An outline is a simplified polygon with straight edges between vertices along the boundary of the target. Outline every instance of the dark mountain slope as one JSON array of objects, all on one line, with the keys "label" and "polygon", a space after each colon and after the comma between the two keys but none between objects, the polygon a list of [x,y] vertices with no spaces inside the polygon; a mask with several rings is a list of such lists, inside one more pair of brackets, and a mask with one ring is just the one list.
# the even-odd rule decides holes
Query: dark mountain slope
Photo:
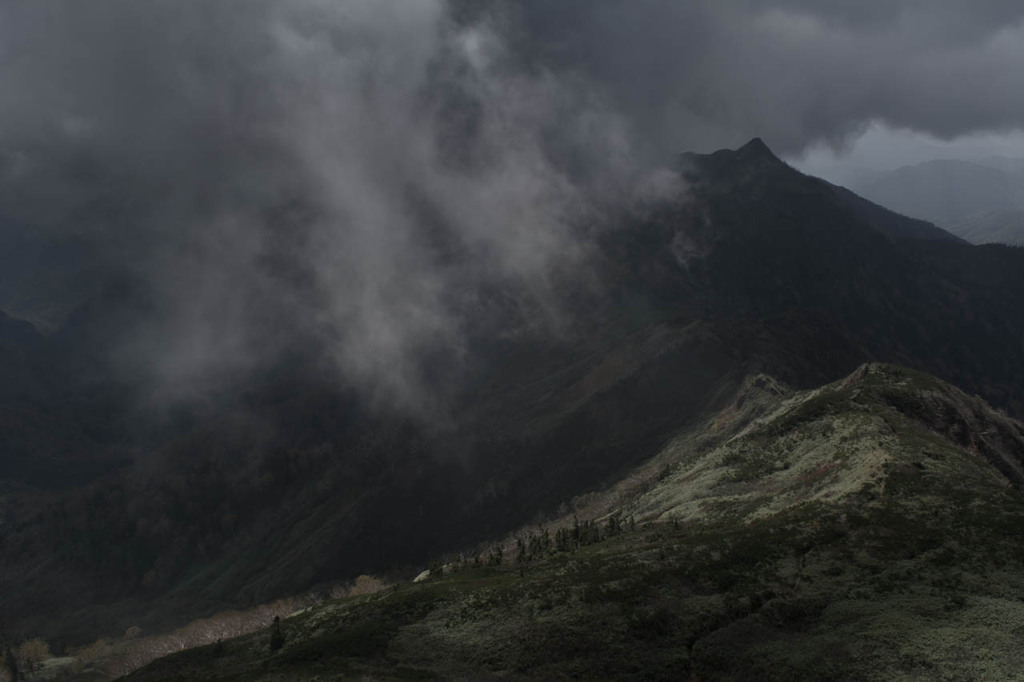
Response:
[{"label": "dark mountain slope", "polygon": [[0,491],[10,488],[37,487],[66,488],[81,484],[126,463],[125,451],[105,441],[101,426],[105,419],[92,411],[101,406],[92,396],[77,395],[68,376],[59,365],[50,340],[40,334],[32,324],[12,318],[0,311]]},{"label": "dark mountain slope", "polygon": [[[215,409],[195,411],[173,425],[130,440],[157,453],[131,468],[70,493],[45,493],[1,499],[0,605],[11,620],[29,631],[88,639],[140,623],[147,630],[230,606],[262,601],[328,580],[420,562],[439,552],[473,544],[554,512],[574,496],[608,485],[655,454],[680,431],[726,405],[745,376],[762,371],[802,389],[842,377],[866,360],[881,359],[928,369],[1019,414],[1024,413],[1024,285],[1024,253],[1009,249],[977,249],[942,237],[914,222],[857,201],[831,185],[795,172],[757,141],[738,151],[682,158],[680,171],[689,183],[685,198],[623,214],[595,245],[594,273],[602,288],[566,287],[573,321],[559,340],[540,333],[496,339],[488,326],[470,330],[469,367],[461,387],[440,410],[446,417],[429,422],[369,406],[353,389],[328,381],[313,357],[279,365]],[[76,338],[94,338],[70,366],[87,366],[88,347],[100,345],[120,311],[94,305],[53,336],[68,349]],[[144,300],[123,309],[145,311]]]},{"label": "dark mountain slope", "polygon": [[[564,518],[542,531],[525,531],[523,549],[504,547],[505,561],[496,567],[456,561],[425,582],[399,585],[382,593],[330,602],[282,620],[283,648],[271,650],[269,630],[161,659],[128,677],[132,680],[411,679],[557,679],[888,680],[932,678],[1010,680],[1019,677],[1018,634],[1004,624],[1017,622],[1022,614],[1024,497],[1019,484],[1024,452],[1024,426],[960,391],[921,373],[873,364],[830,386],[794,394],[765,376],[746,383],[729,408],[672,443],[657,457],[663,473],[627,493],[595,526]],[[116,668],[134,651],[130,642],[101,664]]]},{"label": "dark mountain slope", "polygon": [[93,295],[99,282],[100,262],[90,252],[89,244],[78,236],[60,241],[37,234],[31,229],[4,215],[0,209],[0,309],[26,320],[47,332],[57,329],[75,309]]},{"label": "dark mountain slope", "polygon": [[30,323],[13,318],[0,310],[0,400],[6,403],[13,402],[29,402],[53,392],[52,382],[54,378],[48,374],[40,348],[43,343],[43,337]]},{"label": "dark mountain slope", "polygon": [[[19,587],[4,595],[7,612],[27,614],[22,622],[33,631],[54,632],[53,612],[62,612],[58,631],[72,638],[97,626],[113,632],[138,624],[149,630],[174,621],[174,614],[193,614],[267,600],[326,580],[418,562],[442,548],[472,545],[557,506],[570,496],[607,484],[658,449],[678,429],[728,397],[760,346],[779,346],[777,336],[794,337],[794,330],[736,328],[698,323],[663,325],[629,338],[605,355],[578,360],[577,365],[507,386],[468,412],[459,430],[437,432],[414,420],[402,420],[368,411],[354,394],[342,399],[325,387],[218,417],[166,446],[161,464],[100,480],[77,494],[42,494],[26,503],[33,517],[9,503],[4,548],[19,548],[0,559],[0,576]],[[142,613],[121,595],[153,603]]]},{"label": "dark mountain slope", "polygon": [[[849,346],[862,349],[866,356],[916,366],[956,381],[1020,413],[1024,407],[1017,389],[1024,381],[1021,335],[1024,319],[1024,252],[1006,247],[975,248],[952,240],[905,238],[898,235],[916,234],[920,223],[869,205],[870,220],[865,218],[863,202],[851,202],[847,192],[792,170],[758,143],[738,151],[686,157],[683,172],[692,181],[688,201],[654,214],[643,230],[644,249],[634,249],[633,269],[627,273],[629,290],[688,292],[682,295],[701,304],[704,316],[716,319],[760,319],[779,315],[802,316],[814,312],[847,336]],[[689,254],[666,276],[645,265],[675,257],[672,245],[685,238]]]},{"label": "dark mountain slope", "polygon": [[946,242],[979,243],[959,231],[947,230],[927,221],[908,218],[863,198],[843,187],[833,186],[833,190],[841,200],[864,218],[869,225],[878,231],[898,239],[927,240]]}]

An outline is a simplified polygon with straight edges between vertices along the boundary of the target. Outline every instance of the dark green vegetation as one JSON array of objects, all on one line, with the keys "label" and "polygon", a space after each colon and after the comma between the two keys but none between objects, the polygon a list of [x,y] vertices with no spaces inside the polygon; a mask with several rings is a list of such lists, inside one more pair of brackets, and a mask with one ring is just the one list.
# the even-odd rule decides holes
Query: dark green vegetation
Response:
[{"label": "dark green vegetation", "polygon": [[[631,491],[612,512],[592,526],[564,519],[551,528],[524,532],[518,553],[510,545],[500,566],[468,561],[447,565],[443,576],[372,595],[331,602],[281,622],[285,645],[274,651],[272,626],[254,635],[160,659],[128,680],[483,680],[488,679],[755,680],[1019,680],[1024,614],[1024,493],[999,471],[999,451],[1019,465],[1024,458],[1024,430],[1019,423],[929,376],[889,366],[871,365],[835,385],[800,395],[764,391],[766,379],[750,384],[716,420],[719,436],[708,425],[668,446],[658,457],[664,473]],[[736,405],[752,399],[775,411],[758,418]]]},{"label": "dark green vegetation", "polygon": [[[227,607],[264,602],[332,580],[423,564],[433,556],[482,543],[539,518],[550,517],[575,496],[612,485],[707,416],[727,407],[746,376],[763,372],[799,389],[817,386],[847,374],[864,361],[883,360],[923,368],[1021,417],[1024,379],[1024,251],[998,247],[973,248],[919,222],[906,220],[788,168],[757,141],[737,151],[681,158],[679,171],[689,185],[684,198],[611,215],[592,243],[589,282],[559,281],[567,320],[559,333],[522,323],[542,315],[496,293],[478,328],[468,329],[465,365],[436,367],[437,413],[425,418],[387,410],[338,380],[318,356],[296,351],[207,403],[153,415],[144,391],[117,372],[106,353],[122,327],[149,314],[145,292],[108,283],[46,337],[6,317],[2,337],[0,416],[18,427],[2,431],[12,444],[1,454],[0,541],[0,604],[10,629],[75,643],[138,626],[151,633]],[[731,474],[740,489],[775,471],[775,460],[750,460]]]}]

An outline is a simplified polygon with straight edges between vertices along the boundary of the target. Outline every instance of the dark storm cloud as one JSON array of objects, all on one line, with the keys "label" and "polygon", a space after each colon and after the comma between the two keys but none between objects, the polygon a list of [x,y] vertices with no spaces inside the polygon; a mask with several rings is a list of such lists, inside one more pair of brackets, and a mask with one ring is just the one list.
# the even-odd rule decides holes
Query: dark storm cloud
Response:
[{"label": "dark storm cloud", "polygon": [[551,275],[580,260],[582,248],[573,231],[587,211],[586,187],[550,151],[558,146],[580,165],[614,169],[615,183],[593,171],[586,182],[613,186],[627,177],[629,167],[614,115],[556,73],[520,69],[488,17],[457,25],[439,0],[382,3],[376,0],[131,1],[127,0],[8,2],[0,6],[0,141],[3,209],[36,231],[82,234],[100,245],[97,252],[150,286],[159,315],[127,336],[116,352],[138,368],[155,374],[165,388],[191,391],[266,362],[296,343],[314,344],[335,361],[345,377],[405,403],[423,402],[417,358],[426,353],[460,357],[466,323],[481,313],[481,289],[521,299],[542,310],[552,311]]},{"label": "dark storm cloud", "polygon": [[441,352],[455,362],[465,351],[466,326],[486,313],[495,292],[558,317],[554,280],[586,257],[578,229],[600,214],[598,203],[641,193],[677,191],[663,176],[646,174],[634,159],[735,144],[759,134],[783,153],[823,140],[837,143],[874,119],[943,136],[1020,127],[1024,110],[1022,14],[1016,3],[882,2],[607,0],[402,0],[146,0],[0,0],[0,210],[25,230],[90,239],[98,256],[147,284],[159,315],[127,336],[116,351],[166,386],[188,391],[267,363],[297,343],[310,343],[334,361],[344,377],[411,404],[425,402],[419,358]]},{"label": "dark storm cloud", "polygon": [[690,3],[671,0],[567,0],[555,3],[539,0],[518,0],[513,7],[527,28],[519,34],[523,51],[587,78],[631,118],[634,139],[656,154],[671,150],[734,145],[759,134],[780,152],[795,152],[818,140],[838,144],[873,120],[947,137],[988,130],[1004,131],[1024,126],[1024,49],[1024,6],[1010,1],[975,2],[947,0],[869,1],[865,2],[802,0],[698,0]]}]

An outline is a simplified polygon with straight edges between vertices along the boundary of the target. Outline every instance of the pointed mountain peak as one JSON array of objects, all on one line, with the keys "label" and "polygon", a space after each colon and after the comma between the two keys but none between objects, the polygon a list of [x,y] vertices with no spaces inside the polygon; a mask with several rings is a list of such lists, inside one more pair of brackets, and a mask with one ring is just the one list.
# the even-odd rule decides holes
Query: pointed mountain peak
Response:
[{"label": "pointed mountain peak", "polygon": [[757,137],[735,150],[723,149],[710,154],[684,153],[678,157],[681,170],[684,174],[729,173],[735,172],[741,168],[745,169],[758,168],[764,170],[771,168],[789,168],[787,164],[774,154],[761,138]]},{"label": "pointed mountain peak", "polygon": [[760,137],[756,137],[735,151],[736,156],[746,159],[762,159],[766,160],[779,161],[778,157],[776,156]]}]

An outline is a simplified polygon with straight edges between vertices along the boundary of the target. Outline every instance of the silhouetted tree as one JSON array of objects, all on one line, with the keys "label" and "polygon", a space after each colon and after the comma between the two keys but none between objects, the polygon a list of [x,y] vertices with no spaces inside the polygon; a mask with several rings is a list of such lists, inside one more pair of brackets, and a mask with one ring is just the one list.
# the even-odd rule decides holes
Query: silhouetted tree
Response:
[{"label": "silhouetted tree", "polygon": [[555,542],[556,551],[561,552],[570,552],[573,548],[573,539],[571,531],[565,528],[562,528],[556,531]]},{"label": "silhouetted tree", "polygon": [[275,651],[280,649],[283,647],[285,640],[280,625],[280,616],[275,616],[272,628],[270,646],[271,651]]},{"label": "silhouetted tree", "polygon": [[517,537],[516,540],[517,546],[517,550],[515,558],[515,562],[518,564],[528,560],[527,546],[522,537]]},{"label": "silhouetted tree", "polygon": [[20,679],[19,670],[15,657],[10,647],[7,646],[4,652],[5,668],[11,680],[16,681]]}]

